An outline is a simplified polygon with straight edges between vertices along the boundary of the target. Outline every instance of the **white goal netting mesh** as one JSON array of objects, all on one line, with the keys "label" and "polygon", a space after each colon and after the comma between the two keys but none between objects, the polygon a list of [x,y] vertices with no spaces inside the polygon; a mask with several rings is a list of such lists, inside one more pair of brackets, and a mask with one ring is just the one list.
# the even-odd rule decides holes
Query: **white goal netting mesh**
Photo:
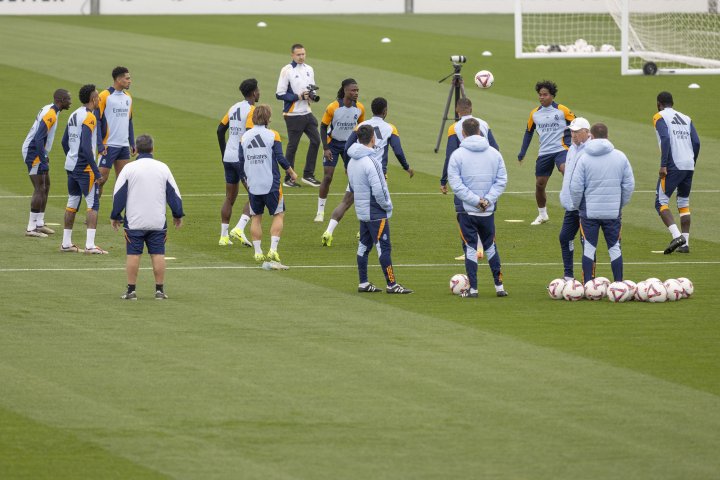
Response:
[{"label": "white goal netting mesh", "polygon": [[[720,69],[720,16],[717,12],[717,0],[687,0],[679,1],[657,0],[593,0],[563,4],[563,0],[516,0],[516,56],[521,58],[553,56],[579,57],[597,55],[618,57],[625,46],[623,72],[641,71],[648,62],[653,62],[661,72],[692,73],[696,68],[698,74],[705,70]],[[623,27],[625,28],[626,45],[622,45]],[[583,12],[572,12],[573,8],[577,11],[580,4]]]}]

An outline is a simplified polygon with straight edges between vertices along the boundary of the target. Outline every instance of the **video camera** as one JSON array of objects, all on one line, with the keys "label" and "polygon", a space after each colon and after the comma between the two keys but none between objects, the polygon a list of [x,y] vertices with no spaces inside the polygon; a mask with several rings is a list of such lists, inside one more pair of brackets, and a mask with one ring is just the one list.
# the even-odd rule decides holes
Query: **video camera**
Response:
[{"label": "video camera", "polygon": [[314,102],[319,102],[320,100],[320,96],[318,96],[316,92],[320,87],[314,84],[309,84],[307,87],[308,91],[307,95],[309,100],[313,101]]},{"label": "video camera", "polygon": [[461,55],[453,55],[449,57],[451,58],[450,59],[453,64],[461,64],[466,63],[467,59],[465,56]]}]

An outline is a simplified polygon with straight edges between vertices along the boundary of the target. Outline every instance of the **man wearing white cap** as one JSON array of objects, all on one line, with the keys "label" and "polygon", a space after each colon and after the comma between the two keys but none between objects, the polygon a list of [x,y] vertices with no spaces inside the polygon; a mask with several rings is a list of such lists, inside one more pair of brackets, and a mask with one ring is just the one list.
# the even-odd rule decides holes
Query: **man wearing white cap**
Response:
[{"label": "man wearing white cap", "polygon": [[579,210],[573,207],[569,189],[571,178],[579,157],[581,155],[587,141],[592,138],[590,134],[590,125],[587,119],[578,116],[570,123],[569,128],[571,132],[572,143],[567,153],[562,186],[560,194],[560,202],[566,210],[559,238],[564,268],[564,276],[566,281],[574,279],[574,241],[580,226]]}]

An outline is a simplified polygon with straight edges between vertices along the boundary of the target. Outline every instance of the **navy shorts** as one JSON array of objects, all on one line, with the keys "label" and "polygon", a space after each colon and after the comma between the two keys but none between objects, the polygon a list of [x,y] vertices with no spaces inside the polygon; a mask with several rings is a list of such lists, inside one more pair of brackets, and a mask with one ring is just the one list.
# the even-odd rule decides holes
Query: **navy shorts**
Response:
[{"label": "navy shorts", "polygon": [[536,171],[535,173],[536,177],[550,177],[555,167],[558,167],[566,162],[567,150],[563,150],[550,154],[539,156],[536,162]]},{"label": "navy shorts", "polygon": [[224,169],[225,175],[225,180],[227,184],[237,184],[241,181],[240,168],[240,162],[223,162]]},{"label": "navy shorts", "polygon": [[25,162],[28,169],[28,175],[38,175],[45,174],[49,172],[49,162],[45,159],[41,159],[38,155],[34,160],[30,161],[26,160]]},{"label": "navy shorts", "polygon": [[116,160],[130,160],[130,150],[128,146],[122,147],[107,146],[107,154],[101,156],[97,166],[104,168],[111,168]]},{"label": "navy shorts", "polygon": [[328,146],[332,154],[332,161],[328,161],[323,155],[323,166],[332,167],[336,167],[339,159],[342,155],[342,157],[346,166],[350,158],[345,154],[345,141],[339,141],[332,139]]},{"label": "navy shorts", "polygon": [[165,245],[167,237],[167,230],[139,230],[125,229],[126,251],[128,255],[143,255],[144,245],[147,245],[147,250],[150,255],[165,254]]},{"label": "navy shorts", "polygon": [[691,191],[694,170],[669,170],[665,178],[658,180],[656,195],[656,209],[660,209],[663,206],[667,206],[672,195],[677,189],[677,204],[679,209],[689,209],[689,198]]},{"label": "navy shorts", "polygon": [[282,193],[282,186],[276,191],[272,191],[263,195],[255,195],[249,192],[249,203],[251,216],[254,215],[262,215],[266,207],[270,215],[275,215],[285,211],[283,194]]},{"label": "navy shorts", "polygon": [[88,165],[85,170],[81,172],[75,172],[67,171],[68,183],[68,201],[66,210],[77,212],[83,195],[85,198],[88,210],[99,211],[99,205],[98,186],[95,182],[96,178],[94,173]]}]

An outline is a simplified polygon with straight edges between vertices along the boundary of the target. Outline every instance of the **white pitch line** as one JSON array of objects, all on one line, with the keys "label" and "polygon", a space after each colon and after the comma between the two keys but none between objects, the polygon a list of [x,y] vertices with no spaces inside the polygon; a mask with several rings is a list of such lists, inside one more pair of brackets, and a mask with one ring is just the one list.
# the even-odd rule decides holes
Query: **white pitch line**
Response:
[{"label": "white pitch line", "polygon": [[[0,268],[0,273],[35,272],[112,271],[125,271],[125,266],[119,267],[89,267],[67,268]],[[204,266],[181,266],[167,267],[167,270],[242,270],[261,269],[261,267],[252,265],[208,265]],[[720,261],[667,261],[665,262],[624,262],[624,265],[718,265]],[[357,268],[357,264],[348,264],[344,265],[291,265],[290,269],[352,269]],[[434,268],[457,267],[463,265],[458,263],[450,263],[430,264],[394,264],[394,267],[407,268]],[[512,263],[503,263],[503,266],[551,267],[563,266],[562,262],[548,262],[544,263],[528,262],[514,262]],[[610,265],[610,263],[597,262],[597,265]],[[141,270],[152,270],[152,267],[142,267]],[[480,266],[486,266],[482,262]]]},{"label": "white pitch line", "polygon": [[[391,196],[438,196],[443,194],[439,192],[391,192]],[[189,194],[183,194],[183,198],[202,197],[225,197],[224,193],[194,193]],[[0,195],[0,200],[21,199],[29,199],[32,195]],[[504,194],[524,195],[535,194],[534,190],[530,191],[505,191]],[[283,194],[286,196],[309,196],[316,197],[318,193],[287,193],[286,190]],[[693,190],[692,194],[707,193],[720,193],[720,190]],[[646,194],[655,194],[656,190],[637,190],[633,193]],[[67,198],[67,195],[51,195],[47,198]],[[344,196],[345,191],[337,193],[329,193],[330,196]],[[560,191],[548,190],[545,192],[554,194]]]}]

